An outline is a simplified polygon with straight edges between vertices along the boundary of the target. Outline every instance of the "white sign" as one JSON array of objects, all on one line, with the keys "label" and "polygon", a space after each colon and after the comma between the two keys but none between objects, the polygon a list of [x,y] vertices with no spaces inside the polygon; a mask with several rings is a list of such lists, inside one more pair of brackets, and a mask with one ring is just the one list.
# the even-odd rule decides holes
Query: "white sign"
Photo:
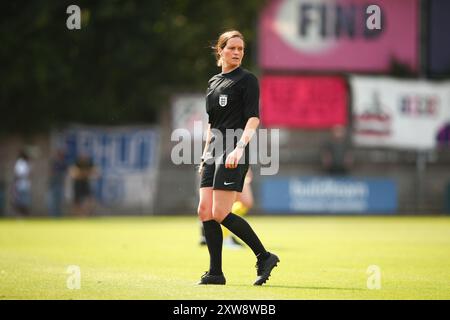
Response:
[{"label": "white sign", "polygon": [[438,133],[450,119],[450,82],[438,83],[428,81],[400,80],[384,77],[376,78],[355,76],[350,79],[352,95],[354,132],[353,137],[356,145],[366,146],[389,147],[402,149],[425,150],[433,149],[437,144],[437,137]]},{"label": "white sign", "polygon": [[[206,131],[208,121],[208,117],[206,112],[205,95],[199,94],[187,94],[185,95],[177,95],[172,101],[172,126],[173,130],[180,129],[187,129],[191,135],[196,140],[202,140],[203,135]],[[194,130],[196,122],[202,122],[203,126],[203,131]]]}]

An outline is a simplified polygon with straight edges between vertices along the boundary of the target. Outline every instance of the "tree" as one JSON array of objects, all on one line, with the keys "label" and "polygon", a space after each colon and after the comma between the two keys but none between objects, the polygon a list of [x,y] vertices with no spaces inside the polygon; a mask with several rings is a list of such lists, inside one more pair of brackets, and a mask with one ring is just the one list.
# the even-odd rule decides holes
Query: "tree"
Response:
[{"label": "tree", "polygon": [[[184,0],[164,1],[160,0],[144,1],[133,0],[125,1],[82,1],[74,2],[45,0],[22,3],[6,2],[2,9],[0,34],[2,42],[0,49],[1,61],[8,62],[2,67],[0,92],[1,132],[26,132],[46,131],[52,127],[74,122],[103,124],[150,123],[157,121],[159,110],[168,106],[170,95],[178,91],[204,90],[209,76],[218,72],[210,46],[222,31],[236,28],[243,32],[247,40],[246,57],[246,68],[255,69],[255,49],[258,13],[265,2],[256,0],[238,1],[202,1]],[[66,27],[67,7],[71,4],[77,4],[81,9],[81,30],[70,30]]]}]

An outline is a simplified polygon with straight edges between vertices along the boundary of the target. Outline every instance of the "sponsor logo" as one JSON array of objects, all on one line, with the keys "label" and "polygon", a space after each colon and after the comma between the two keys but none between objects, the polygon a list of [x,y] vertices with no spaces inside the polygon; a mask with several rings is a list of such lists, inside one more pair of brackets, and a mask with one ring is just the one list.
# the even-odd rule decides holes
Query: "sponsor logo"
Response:
[{"label": "sponsor logo", "polygon": [[278,10],[275,22],[275,29],[278,33],[288,44],[301,51],[310,53],[321,52],[334,46],[338,43],[340,39],[346,39],[355,40],[361,38],[369,40],[374,40],[381,36],[384,17],[381,9],[378,5],[359,4],[349,3],[351,4],[340,3],[344,1],[328,0],[284,0],[281,4]]},{"label": "sponsor logo", "polygon": [[355,130],[356,134],[359,134],[375,136],[389,136],[391,133],[391,116],[385,111],[386,109],[383,105],[380,98],[380,94],[377,90],[373,94],[371,103],[364,108],[364,112],[355,116]]}]

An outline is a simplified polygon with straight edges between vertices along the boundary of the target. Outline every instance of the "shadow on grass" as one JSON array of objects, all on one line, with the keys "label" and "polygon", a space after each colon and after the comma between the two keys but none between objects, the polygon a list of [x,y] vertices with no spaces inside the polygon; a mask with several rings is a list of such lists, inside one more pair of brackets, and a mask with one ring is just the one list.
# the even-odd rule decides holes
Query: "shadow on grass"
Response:
[{"label": "shadow on grass", "polygon": [[[359,291],[364,291],[368,289],[358,288],[349,288],[329,287],[319,287],[309,286],[311,287],[303,286],[298,286],[278,285],[263,285],[263,287],[273,288],[294,289],[315,290],[338,290]],[[230,285],[228,286],[244,287],[248,287],[248,285],[241,284],[243,285]]]}]

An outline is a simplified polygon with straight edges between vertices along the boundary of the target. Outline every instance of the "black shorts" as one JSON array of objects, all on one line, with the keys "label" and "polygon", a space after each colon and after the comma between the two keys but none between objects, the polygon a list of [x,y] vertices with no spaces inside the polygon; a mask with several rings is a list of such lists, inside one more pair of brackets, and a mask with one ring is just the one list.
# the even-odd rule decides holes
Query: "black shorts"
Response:
[{"label": "black shorts", "polygon": [[[214,190],[224,190],[242,192],[246,175],[249,168],[249,146],[246,147],[243,156],[240,160],[236,168],[233,169],[229,168],[225,168],[225,164],[228,153],[223,150],[227,150],[226,142],[228,138],[222,141],[223,144],[221,150],[215,150],[216,138],[212,136],[205,161],[201,178],[200,188],[205,187],[213,187]],[[232,151],[236,146],[238,139],[232,136],[234,145],[227,151]]]},{"label": "black shorts", "polygon": [[231,169],[225,168],[225,164],[215,164],[217,163],[207,164],[205,163],[201,177],[201,181],[200,188],[207,187],[213,187],[214,190],[224,190],[242,192],[244,182],[249,166],[248,164],[238,164],[237,168]]}]

